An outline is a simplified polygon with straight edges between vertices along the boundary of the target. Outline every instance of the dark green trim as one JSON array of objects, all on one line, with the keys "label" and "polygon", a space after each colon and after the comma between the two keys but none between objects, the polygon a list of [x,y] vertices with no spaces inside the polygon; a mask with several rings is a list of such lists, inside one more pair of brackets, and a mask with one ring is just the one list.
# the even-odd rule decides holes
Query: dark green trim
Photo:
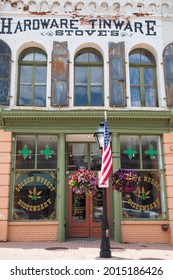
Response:
[{"label": "dark green trim", "polygon": [[[63,133],[94,133],[97,127],[99,122],[103,120],[104,116],[104,110],[73,110],[69,111],[47,110],[27,110],[14,109],[10,111],[0,108],[0,127],[6,131],[9,131],[23,133]],[[112,110],[107,112],[109,129],[111,132],[124,133],[145,133],[160,134],[169,132],[173,130],[173,109],[164,111],[158,110],[153,111],[149,110],[120,110],[116,111]]]}]

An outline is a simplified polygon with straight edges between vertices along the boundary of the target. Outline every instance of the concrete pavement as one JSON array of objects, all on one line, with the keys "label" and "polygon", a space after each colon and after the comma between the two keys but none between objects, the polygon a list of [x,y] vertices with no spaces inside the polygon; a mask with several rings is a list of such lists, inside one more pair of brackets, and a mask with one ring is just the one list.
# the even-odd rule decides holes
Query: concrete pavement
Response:
[{"label": "concrete pavement", "polygon": [[[85,260],[100,259],[100,248],[101,240],[89,239],[68,239],[67,241],[62,243],[54,241],[40,242],[0,242],[0,260]],[[111,240],[111,249],[112,259],[123,260],[173,260],[173,244],[129,244],[117,243]]]}]

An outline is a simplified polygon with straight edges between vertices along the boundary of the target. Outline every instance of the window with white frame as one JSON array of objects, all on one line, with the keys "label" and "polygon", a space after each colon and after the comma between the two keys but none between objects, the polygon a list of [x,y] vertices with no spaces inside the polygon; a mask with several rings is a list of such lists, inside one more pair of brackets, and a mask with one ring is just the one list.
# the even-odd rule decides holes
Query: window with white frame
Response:
[{"label": "window with white frame", "polygon": [[74,106],[103,106],[104,104],[103,93],[103,59],[101,54],[96,50],[92,48],[87,48],[78,52],[75,58],[75,79],[74,102]]},{"label": "window with white frame", "polygon": [[47,71],[47,56],[45,52],[40,49],[36,48],[30,48],[23,51],[19,58],[19,74],[18,95],[18,99],[17,104],[20,106],[30,106],[45,107],[46,105],[46,93]]},{"label": "window with white frame", "polygon": [[147,50],[143,49],[135,49],[130,53],[129,57],[130,79],[130,86],[131,102],[131,106],[136,107],[158,107],[157,92],[156,71],[156,64],[154,56]]}]

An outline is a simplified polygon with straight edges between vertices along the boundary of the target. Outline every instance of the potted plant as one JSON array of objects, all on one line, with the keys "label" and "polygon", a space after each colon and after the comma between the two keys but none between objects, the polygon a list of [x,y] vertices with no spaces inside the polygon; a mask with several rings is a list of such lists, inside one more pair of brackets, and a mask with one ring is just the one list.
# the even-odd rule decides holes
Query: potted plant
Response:
[{"label": "potted plant", "polygon": [[98,186],[98,181],[96,173],[91,170],[87,170],[87,168],[83,166],[81,166],[81,167],[71,175],[69,177],[68,184],[74,193],[79,194],[93,195],[96,193]]},{"label": "potted plant", "polygon": [[139,187],[138,176],[136,172],[132,170],[126,170],[120,169],[112,174],[112,189],[118,191],[118,192],[135,193],[139,191]]}]

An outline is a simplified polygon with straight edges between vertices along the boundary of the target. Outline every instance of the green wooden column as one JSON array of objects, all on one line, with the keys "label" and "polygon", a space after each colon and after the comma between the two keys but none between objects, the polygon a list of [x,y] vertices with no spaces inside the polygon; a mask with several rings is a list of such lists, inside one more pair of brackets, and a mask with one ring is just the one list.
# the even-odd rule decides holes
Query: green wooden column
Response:
[{"label": "green wooden column", "polygon": [[59,223],[58,230],[58,236],[57,241],[61,242],[65,241],[65,134],[60,134],[59,137],[58,151],[59,161],[59,177],[58,175],[59,184],[57,198],[57,215]]},{"label": "green wooden column", "polygon": [[[113,191],[113,217],[114,221],[113,226],[113,231],[114,239],[116,242],[120,242],[122,241],[121,228],[121,223],[122,215],[121,206],[122,202],[121,193],[120,195],[117,191]],[[113,172],[114,172],[119,169],[120,165],[120,151],[118,139],[118,135],[117,133],[113,133],[112,136],[112,143],[113,161]]]}]

